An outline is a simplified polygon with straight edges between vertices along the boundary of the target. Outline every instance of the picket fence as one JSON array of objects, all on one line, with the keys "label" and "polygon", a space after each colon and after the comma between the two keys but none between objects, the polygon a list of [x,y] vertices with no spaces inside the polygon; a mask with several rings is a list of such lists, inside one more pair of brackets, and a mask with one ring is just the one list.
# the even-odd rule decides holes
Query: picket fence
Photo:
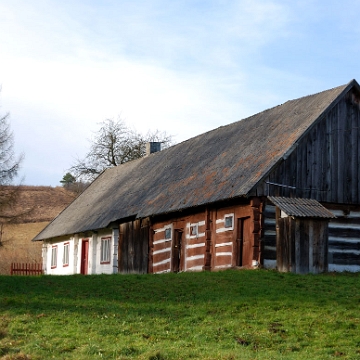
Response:
[{"label": "picket fence", "polygon": [[38,275],[42,275],[43,273],[42,264],[40,263],[31,264],[27,263],[11,263],[11,275],[22,275],[27,276]]}]

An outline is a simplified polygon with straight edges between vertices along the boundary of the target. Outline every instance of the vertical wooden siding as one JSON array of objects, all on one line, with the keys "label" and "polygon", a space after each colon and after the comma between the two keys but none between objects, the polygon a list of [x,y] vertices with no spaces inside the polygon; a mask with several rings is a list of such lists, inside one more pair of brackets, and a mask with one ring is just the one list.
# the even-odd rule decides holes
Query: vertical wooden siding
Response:
[{"label": "vertical wooden siding", "polygon": [[290,217],[281,218],[277,217],[277,269],[280,271],[289,271],[300,274],[313,273],[319,273],[327,271],[327,252],[328,220],[319,220],[299,218],[294,219]]},{"label": "vertical wooden siding", "polygon": [[148,270],[148,258],[149,236],[149,225],[147,219],[143,219],[141,220],[135,220],[120,225],[119,240],[119,261],[118,268],[120,273],[146,273]]},{"label": "vertical wooden siding", "polygon": [[[342,98],[334,107],[325,113],[322,117],[305,135],[299,142],[289,156],[282,161],[257,189],[257,195],[292,196],[315,199],[321,202],[349,204],[360,204],[360,186],[359,182],[360,176],[359,158],[360,150],[360,106],[355,94],[351,91]],[[271,185],[266,182],[276,183],[297,188],[296,189]]]}]

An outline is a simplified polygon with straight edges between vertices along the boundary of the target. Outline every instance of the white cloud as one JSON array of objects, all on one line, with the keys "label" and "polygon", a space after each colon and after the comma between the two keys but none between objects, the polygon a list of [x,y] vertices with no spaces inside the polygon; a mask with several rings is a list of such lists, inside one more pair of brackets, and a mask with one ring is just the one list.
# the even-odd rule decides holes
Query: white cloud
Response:
[{"label": "white cloud", "polygon": [[[0,83],[3,87],[0,102],[4,111],[10,111],[17,147],[25,152],[24,172],[29,183],[56,184],[77,155],[82,156],[87,151],[87,140],[97,128],[97,124],[106,118],[120,114],[138,130],[159,129],[175,135],[178,141],[247,116],[292,98],[341,84],[357,76],[354,72],[356,55],[351,49],[356,48],[349,40],[349,29],[345,29],[346,6],[359,6],[351,0],[343,2],[340,8],[335,1],[326,2],[326,12],[316,13],[325,5],[312,1],[303,2],[264,0],[255,2],[249,0],[196,2],[188,0],[167,2],[160,0],[120,1],[20,0],[0,1]],[[324,42],[329,24],[333,24],[333,36],[337,36],[336,46],[328,47]],[[345,57],[348,65],[339,64]],[[346,49],[348,53],[344,56],[340,49]]]}]

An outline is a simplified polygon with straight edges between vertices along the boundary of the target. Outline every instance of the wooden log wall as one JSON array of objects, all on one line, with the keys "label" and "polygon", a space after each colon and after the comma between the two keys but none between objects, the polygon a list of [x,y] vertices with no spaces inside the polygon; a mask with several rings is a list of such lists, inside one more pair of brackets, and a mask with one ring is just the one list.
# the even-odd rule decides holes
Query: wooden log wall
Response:
[{"label": "wooden log wall", "polygon": [[184,217],[169,219],[165,221],[157,222],[153,223],[153,240],[151,249],[152,267],[152,272],[157,273],[161,273],[175,271],[200,271],[204,269],[205,263],[205,256],[211,240],[210,235],[206,229],[206,221],[207,215],[205,212]]},{"label": "wooden log wall", "polygon": [[[212,209],[207,209],[203,212],[176,218],[170,218],[160,221],[153,221],[153,234],[150,249],[150,259],[152,268],[149,272],[160,273],[174,271],[186,271],[219,270],[233,267],[238,265],[239,249],[239,240],[243,240],[242,247],[243,257],[240,262],[244,261],[244,266],[252,266],[254,260],[258,262],[260,255],[260,244],[261,222],[260,205],[252,202],[252,206],[242,205]],[[243,238],[239,239],[240,224],[242,224]]]},{"label": "wooden log wall", "polygon": [[[239,266],[251,267],[260,262],[261,250],[261,234],[263,230],[261,224],[261,202],[252,200],[249,205],[240,205],[218,209],[213,211],[213,222],[215,226],[213,233],[213,269],[224,269]],[[226,218],[232,218],[232,226],[229,227],[226,223]]]},{"label": "wooden log wall", "polygon": [[[235,248],[236,239],[234,231],[235,227],[235,213],[234,208],[227,208],[225,209],[220,209],[215,212],[214,213],[215,232],[214,237],[215,238],[213,252],[214,255],[213,260],[213,269],[225,269],[234,266],[235,252],[236,246]],[[232,217],[232,227],[225,227],[225,217]]]},{"label": "wooden log wall", "polygon": [[266,268],[271,269],[275,269],[277,265],[276,260],[277,256],[276,249],[276,207],[270,204],[266,204],[263,213],[263,224],[264,228],[263,237],[263,246],[262,261],[262,265]]},{"label": "wooden log wall", "polygon": [[334,213],[337,219],[332,219],[329,224],[328,262],[328,271],[347,271],[356,272],[360,271],[360,206],[342,206],[335,204],[322,204]]}]

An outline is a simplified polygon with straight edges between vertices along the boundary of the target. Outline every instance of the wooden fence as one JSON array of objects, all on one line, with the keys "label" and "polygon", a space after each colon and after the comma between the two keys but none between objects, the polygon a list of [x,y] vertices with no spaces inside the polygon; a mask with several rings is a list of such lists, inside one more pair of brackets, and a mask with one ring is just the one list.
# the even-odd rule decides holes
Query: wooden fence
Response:
[{"label": "wooden fence", "polygon": [[28,276],[35,275],[39,275],[43,274],[42,265],[41,263],[30,264],[28,263],[11,263],[11,275],[23,275]]}]

